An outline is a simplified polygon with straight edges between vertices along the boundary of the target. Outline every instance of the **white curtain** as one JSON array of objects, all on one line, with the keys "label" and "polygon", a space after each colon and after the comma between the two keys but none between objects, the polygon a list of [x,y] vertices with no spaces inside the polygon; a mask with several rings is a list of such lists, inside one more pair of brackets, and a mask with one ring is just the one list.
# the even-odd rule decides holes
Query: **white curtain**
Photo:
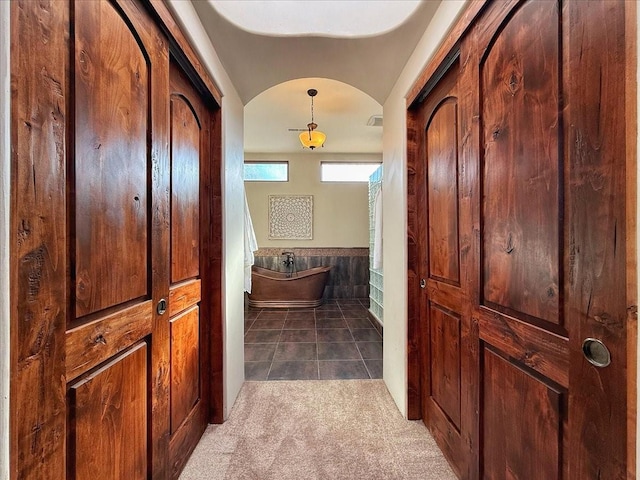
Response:
[{"label": "white curtain", "polygon": [[374,214],[373,212],[374,230],[372,268],[379,271],[382,267],[382,227],[383,229],[382,220],[382,185],[376,195],[374,202]]},{"label": "white curtain", "polygon": [[249,293],[251,293],[251,270],[254,263],[254,252],[258,250],[258,246],[248,205],[246,194],[245,192],[244,202],[245,200],[244,213],[244,290]]}]

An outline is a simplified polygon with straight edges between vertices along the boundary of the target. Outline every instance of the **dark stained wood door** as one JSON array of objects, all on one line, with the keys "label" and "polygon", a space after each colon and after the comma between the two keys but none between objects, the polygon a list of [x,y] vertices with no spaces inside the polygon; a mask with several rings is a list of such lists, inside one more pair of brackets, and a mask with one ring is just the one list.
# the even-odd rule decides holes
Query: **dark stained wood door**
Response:
[{"label": "dark stained wood door", "polygon": [[73,412],[73,431],[69,454],[70,477],[82,479],[99,478],[115,480],[125,478],[146,479],[148,470],[147,459],[144,453],[148,450],[147,433],[148,414],[147,409],[147,363],[149,355],[147,344],[142,342],[115,359],[100,367],[85,378],[71,385],[70,390],[70,407]]},{"label": "dark stained wood door", "polygon": [[[635,232],[627,217],[635,208],[635,198],[627,197],[627,190],[635,181],[635,159],[627,159],[626,103],[630,100],[625,79],[625,1],[531,1],[491,2],[448,58],[460,58],[433,82],[409,112],[410,174],[416,193],[410,200],[410,258],[415,261],[409,287],[416,310],[412,340],[420,346],[422,416],[461,478],[516,479],[589,479],[634,477],[635,403],[627,397],[635,394]],[[610,352],[610,365],[598,365],[589,362],[607,360],[598,347],[600,340]],[[418,279],[425,279],[425,289],[417,287]]]},{"label": "dark stained wood door", "polygon": [[486,49],[477,61],[479,70],[475,84],[481,99],[480,147],[477,184],[480,194],[474,198],[479,214],[479,284],[473,308],[480,324],[481,390],[480,402],[482,461],[484,478],[503,478],[515,474],[520,478],[562,478],[568,471],[563,464],[570,452],[563,450],[568,419],[569,371],[569,332],[561,301],[564,290],[563,238],[570,227],[563,222],[564,198],[563,101],[560,5],[554,2],[530,1],[498,15],[499,28],[483,31],[478,40]]},{"label": "dark stained wood door", "polygon": [[[159,357],[164,357],[163,330],[156,326],[163,316],[156,306],[169,295],[168,243],[169,199],[162,193],[169,188],[168,156],[163,148],[167,131],[161,127],[168,119],[168,104],[158,101],[159,93],[168,91],[168,70],[167,45],[147,15],[134,4],[127,2],[73,2],[73,47],[71,67],[74,93],[71,120],[68,198],[71,299],[66,336],[67,422],[67,478],[147,479],[154,463],[162,464],[162,442],[155,442],[165,428],[163,392],[165,379],[157,374]],[[150,437],[158,447],[151,449]]]},{"label": "dark stained wood door", "polygon": [[[176,476],[208,420],[222,422],[221,242],[220,131],[220,96],[163,2],[131,0],[60,1],[52,2],[11,2],[11,238],[10,477],[18,479],[165,479]],[[203,107],[196,94],[170,78],[174,56],[198,86],[208,108]],[[184,101],[173,112],[172,87]]]},{"label": "dark stained wood door", "polygon": [[424,373],[421,389],[422,402],[421,414],[445,454],[461,477],[465,477],[473,464],[469,438],[474,429],[476,417],[473,412],[475,378],[470,375],[474,361],[471,308],[468,296],[469,284],[469,247],[470,235],[468,205],[461,204],[460,177],[461,164],[459,119],[460,99],[459,85],[460,65],[456,59],[442,74],[414,119],[415,128],[419,130],[417,150],[420,161],[416,164],[415,177],[420,179],[418,200],[422,214],[417,217],[420,244],[426,246],[419,251],[418,263],[424,266],[424,275],[420,279],[419,309],[421,313],[418,328],[425,341],[421,343],[421,369]]},{"label": "dark stained wood door", "polygon": [[177,64],[172,61],[170,75],[170,108],[171,128],[170,132],[171,180],[171,280],[169,299],[170,359],[170,454],[173,478],[177,478],[205,429],[208,421],[209,390],[208,345],[205,340],[208,336],[206,308],[202,304],[202,286],[201,265],[205,260],[207,252],[203,247],[212,242],[209,233],[210,218],[202,193],[209,190],[209,177],[211,165],[211,133],[212,115],[189,80]]}]

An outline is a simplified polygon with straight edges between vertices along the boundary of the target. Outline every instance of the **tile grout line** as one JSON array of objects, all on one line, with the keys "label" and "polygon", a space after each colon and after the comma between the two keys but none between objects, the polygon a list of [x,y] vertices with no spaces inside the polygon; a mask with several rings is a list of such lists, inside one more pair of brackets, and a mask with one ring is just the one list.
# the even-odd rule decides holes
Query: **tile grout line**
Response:
[{"label": "tile grout line", "polygon": [[278,340],[275,344],[275,347],[271,362],[269,368],[267,372],[267,375],[265,380],[267,381],[269,380],[269,376],[271,372],[275,358],[276,353],[278,349],[278,344],[279,346],[281,335],[282,337],[282,332],[284,328],[284,324],[286,323],[286,318],[288,315],[288,309],[285,314],[283,324],[280,330],[279,337],[278,335]]},{"label": "tile grout line", "polygon": [[[353,333],[354,330],[364,326],[356,324],[350,325],[346,320],[344,310],[357,305],[362,308],[367,308],[362,303],[356,304],[350,303],[343,305],[336,301],[335,308],[331,308],[328,312],[334,311],[337,316],[335,317],[329,313],[330,316],[321,316],[330,320],[334,318],[343,324],[339,326],[333,326],[334,329],[346,329],[349,333],[350,340],[343,342],[327,342],[330,343],[347,343],[355,345],[358,353],[357,362],[363,362],[368,378],[372,378],[371,370],[367,364],[365,359]],[[320,380],[320,368],[319,347],[321,343],[319,341],[319,328],[330,329],[327,325],[319,325],[320,320],[318,311],[323,312],[323,310],[314,308],[311,313],[313,314],[314,333],[315,357],[317,377]],[[275,342],[273,355],[266,375],[268,381],[276,359],[275,354],[283,343],[282,335],[285,330],[285,326],[288,320],[291,310],[287,309],[281,317],[282,323],[278,329],[278,337]],[[253,329],[256,321],[265,314],[265,310],[263,309],[256,314],[256,318],[252,320],[245,333],[245,337],[249,330]],[[368,339],[361,339],[361,342],[375,342],[374,340]],[[346,358],[341,360],[337,359],[333,359],[337,362],[351,360]],[[297,359],[288,360],[292,362],[303,361]],[[291,328],[295,327],[295,321]],[[273,319],[273,315],[268,315]],[[381,340],[377,338],[377,343]],[[302,342],[292,342],[295,343],[304,343]],[[263,320],[269,320],[264,317]],[[353,319],[361,317],[353,317]],[[268,342],[263,345],[268,345]],[[332,360],[326,359],[328,361]]]}]

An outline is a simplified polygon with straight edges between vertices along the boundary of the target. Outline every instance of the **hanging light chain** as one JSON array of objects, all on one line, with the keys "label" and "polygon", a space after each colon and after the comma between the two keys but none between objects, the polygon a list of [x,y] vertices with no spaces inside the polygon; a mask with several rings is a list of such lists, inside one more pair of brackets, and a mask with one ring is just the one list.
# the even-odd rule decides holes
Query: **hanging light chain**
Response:
[{"label": "hanging light chain", "polygon": [[311,96],[311,115],[312,117],[311,122],[313,125],[314,121],[314,96]]},{"label": "hanging light chain", "polygon": [[[311,122],[307,126],[309,130],[305,133],[301,133],[299,137],[304,147],[310,148],[312,150],[319,146],[324,146],[325,134],[316,130],[318,125],[315,123],[314,108],[314,97],[318,92],[314,89],[310,89],[306,92],[311,98]],[[308,140],[306,139],[306,135],[308,135]]]}]

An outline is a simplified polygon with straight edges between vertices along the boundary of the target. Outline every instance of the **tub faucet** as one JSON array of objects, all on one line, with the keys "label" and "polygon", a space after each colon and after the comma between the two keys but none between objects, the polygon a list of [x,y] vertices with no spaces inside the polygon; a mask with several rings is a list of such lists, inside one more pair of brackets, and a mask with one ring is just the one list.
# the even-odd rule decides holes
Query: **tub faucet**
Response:
[{"label": "tub faucet", "polygon": [[282,263],[286,268],[286,277],[289,278],[291,277],[295,270],[295,258],[294,253],[289,251],[290,252],[282,252],[283,257],[284,256],[286,255],[286,259],[282,261]]},{"label": "tub faucet", "polygon": [[282,264],[287,267],[292,267],[295,263],[295,257],[293,252],[282,252],[282,256],[286,255],[286,259],[282,261]]}]

